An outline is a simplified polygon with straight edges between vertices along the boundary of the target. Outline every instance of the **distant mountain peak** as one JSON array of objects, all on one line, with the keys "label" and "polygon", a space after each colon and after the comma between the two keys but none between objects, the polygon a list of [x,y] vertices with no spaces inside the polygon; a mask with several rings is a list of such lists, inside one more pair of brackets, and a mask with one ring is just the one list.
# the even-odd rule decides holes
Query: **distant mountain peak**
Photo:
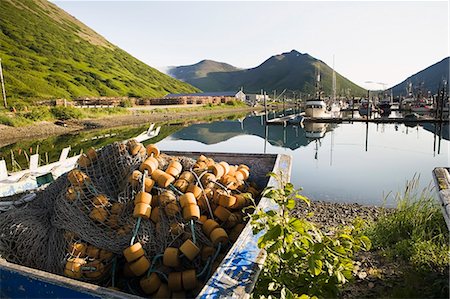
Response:
[{"label": "distant mountain peak", "polygon": [[[220,91],[237,90],[243,87],[245,91],[249,93],[258,92],[262,89],[270,91],[287,89],[309,93],[314,90],[314,86],[316,66],[320,65],[321,69],[323,90],[331,94],[332,76],[333,72],[331,68],[321,61],[311,56],[307,53],[303,54],[294,49],[293,50],[272,56],[267,59],[258,66],[247,69],[240,69],[225,63],[220,63],[215,61],[205,60],[190,66],[184,66],[176,67],[169,73],[174,77],[189,83],[199,88],[204,91]],[[338,94],[344,94],[346,90],[352,89],[354,95],[361,95],[365,94],[365,90],[340,75],[336,72],[336,76],[338,87]]]},{"label": "distant mountain peak", "polygon": [[449,80],[450,57],[446,57],[430,66],[410,76],[400,83],[392,87],[393,92],[394,96],[407,94],[407,86],[410,82],[413,88],[413,92],[416,93],[420,91],[425,94],[430,91],[434,94],[436,93],[442,84],[443,80]]}]

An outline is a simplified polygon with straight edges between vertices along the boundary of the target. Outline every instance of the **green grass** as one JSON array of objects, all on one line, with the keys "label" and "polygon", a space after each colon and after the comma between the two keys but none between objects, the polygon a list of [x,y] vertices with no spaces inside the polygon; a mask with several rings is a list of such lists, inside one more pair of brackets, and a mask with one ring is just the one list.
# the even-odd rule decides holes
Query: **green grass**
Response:
[{"label": "green grass", "polygon": [[45,0],[9,0],[0,2],[0,57],[2,61],[7,94],[12,107],[17,100],[33,101],[42,99],[61,98],[71,98],[85,96],[118,96],[141,97],[158,97],[170,93],[194,92],[199,90],[187,84],[174,79],[150,67],[109,42],[50,2]]},{"label": "green grass", "polygon": [[366,232],[376,249],[380,250],[390,261],[396,264],[404,263],[407,270],[404,277],[407,282],[407,286],[394,289],[392,295],[402,297],[417,296],[419,290],[421,297],[448,297],[448,280],[450,259],[449,234],[447,227],[443,218],[441,208],[433,197],[431,188],[427,188],[421,191],[418,190],[418,179],[414,179],[406,185],[405,192],[396,195],[397,203],[397,209],[392,213],[383,217],[369,227]]},{"label": "green grass", "polygon": [[18,127],[33,124],[31,123],[42,121],[69,120],[77,119],[100,118],[115,115],[128,114],[131,112],[125,108],[118,107],[114,108],[80,108],[57,106],[59,107],[49,107],[43,106],[41,107],[35,107],[29,108],[23,111],[20,111],[14,114],[2,112],[0,110],[0,124],[14,127]]}]

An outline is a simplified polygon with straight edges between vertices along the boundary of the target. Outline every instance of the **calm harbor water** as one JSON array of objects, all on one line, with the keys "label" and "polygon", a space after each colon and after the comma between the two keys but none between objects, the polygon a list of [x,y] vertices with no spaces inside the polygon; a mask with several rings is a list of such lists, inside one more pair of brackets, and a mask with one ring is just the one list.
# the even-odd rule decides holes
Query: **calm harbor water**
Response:
[{"label": "calm harbor water", "polygon": [[[422,188],[433,182],[431,172],[434,167],[449,165],[449,135],[448,126],[443,128],[442,139],[434,133],[434,125],[427,124],[411,127],[400,124],[376,124],[370,123],[338,124],[319,124],[300,126],[263,126],[262,116],[249,116],[238,119],[188,125],[176,124],[164,124],[159,136],[146,143],[157,143],[161,150],[250,153],[279,153],[292,155],[292,166],[291,181],[297,188],[304,187],[302,193],[313,199],[340,202],[356,202],[367,205],[395,205],[392,194],[386,197],[390,193],[402,192],[407,181],[419,175]],[[57,160],[60,151],[64,146],[72,145],[72,152],[76,153],[91,146],[98,148],[110,142],[130,138],[145,130],[145,126],[86,132],[37,140],[26,141],[0,148],[0,158],[5,158],[10,169],[12,152],[20,165],[26,165],[24,153],[39,147],[39,153],[48,153],[49,162]]]},{"label": "calm harbor water", "polygon": [[[285,128],[281,126],[262,126],[261,117],[253,116],[241,120],[216,122],[205,124],[195,124],[171,135],[158,143],[161,149],[166,150],[199,151],[248,153],[279,153],[291,155],[293,159],[291,182],[297,187],[304,187],[303,193],[313,199],[340,202],[356,202],[367,205],[371,204],[391,206],[396,205],[392,196],[385,197],[391,192],[395,193],[403,190],[407,180],[411,180],[415,176],[420,176],[420,184],[422,188],[433,182],[431,172],[434,167],[449,165],[448,156],[449,152],[448,129],[447,127],[445,139],[435,138],[433,125],[410,127],[404,125],[359,123],[334,125],[324,124],[316,124],[314,128],[309,127],[289,126]],[[325,132],[322,138],[311,138],[311,131],[319,132],[321,128]]]}]

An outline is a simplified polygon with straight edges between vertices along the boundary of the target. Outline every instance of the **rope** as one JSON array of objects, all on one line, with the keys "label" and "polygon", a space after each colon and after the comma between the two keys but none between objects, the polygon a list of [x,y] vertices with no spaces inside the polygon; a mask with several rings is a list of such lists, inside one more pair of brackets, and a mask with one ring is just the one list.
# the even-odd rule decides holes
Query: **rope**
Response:
[{"label": "rope", "polygon": [[148,271],[147,272],[147,277],[149,277],[151,273],[152,268],[153,269],[155,262],[156,264],[157,259],[158,259],[164,256],[163,254],[159,254],[157,255],[152,259],[151,266],[150,266]]},{"label": "rope", "polygon": [[202,192],[204,196],[206,203],[207,203],[208,211],[210,214],[210,218],[213,219],[214,219],[214,215],[211,208],[209,201],[209,200],[203,187],[201,183],[200,178],[202,176],[206,173],[206,171],[201,174],[200,177],[194,172],[191,170],[191,171],[196,179],[199,185],[199,186],[202,190]]},{"label": "rope", "polygon": [[196,244],[196,234],[195,236],[194,222],[192,218],[190,221],[190,225],[192,233],[193,243]]},{"label": "rope", "polygon": [[185,193],[183,193],[176,188],[173,184],[170,184],[169,186],[171,190],[175,192],[179,195],[183,195]]},{"label": "rope", "polygon": [[141,217],[138,217],[138,218],[135,225],[132,238],[131,239],[130,245],[131,247],[134,243],[135,239],[137,236],[137,235],[141,221]]},{"label": "rope", "polygon": [[211,256],[209,257],[208,258],[207,262],[201,272],[196,275],[197,278],[201,277],[206,271],[209,267],[211,260]]},{"label": "rope", "polygon": [[165,280],[168,281],[168,278],[165,273],[162,272],[158,270],[151,270],[150,273],[156,273],[164,277]]}]

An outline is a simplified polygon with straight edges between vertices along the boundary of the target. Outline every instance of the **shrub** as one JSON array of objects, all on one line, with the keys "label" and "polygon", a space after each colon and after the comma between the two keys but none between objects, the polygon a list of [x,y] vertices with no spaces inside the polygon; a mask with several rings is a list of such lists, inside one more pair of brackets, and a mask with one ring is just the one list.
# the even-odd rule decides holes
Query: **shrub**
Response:
[{"label": "shrub", "polygon": [[120,107],[127,108],[131,107],[133,106],[131,100],[127,99],[123,100],[120,103]]},{"label": "shrub", "polygon": [[55,118],[63,120],[75,119],[79,119],[83,116],[80,110],[76,108],[70,107],[56,106],[58,107],[53,107],[51,108],[51,112]]},{"label": "shrub", "polygon": [[268,210],[256,209],[255,213],[250,216],[254,235],[264,231],[258,242],[258,246],[265,249],[268,255],[254,292],[254,296],[290,298],[298,297],[302,298],[317,297],[323,297],[327,298],[336,296],[340,286],[352,279],[352,271],[354,267],[353,255],[361,249],[370,250],[371,243],[369,239],[361,233],[362,221],[357,221],[353,227],[337,228],[332,235],[325,234],[308,221],[291,216],[291,212],[298,202],[309,205],[309,200],[298,193],[290,182],[282,185],[280,180],[273,172],[271,175],[279,180],[281,187],[277,189],[273,188],[266,188],[262,195],[275,201],[280,208],[276,210]]},{"label": "shrub", "polygon": [[35,107],[29,112],[23,113],[22,115],[23,117],[32,121],[38,121],[47,120],[53,117],[52,116],[52,115],[47,107]]}]

